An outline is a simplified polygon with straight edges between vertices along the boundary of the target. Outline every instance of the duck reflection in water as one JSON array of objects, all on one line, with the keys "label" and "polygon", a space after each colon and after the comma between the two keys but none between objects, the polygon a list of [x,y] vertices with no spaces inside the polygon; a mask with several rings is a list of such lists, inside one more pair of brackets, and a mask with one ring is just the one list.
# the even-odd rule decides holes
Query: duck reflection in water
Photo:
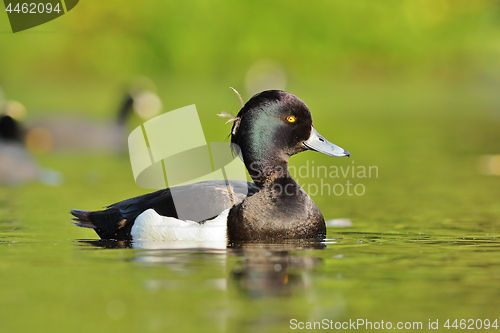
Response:
[{"label": "duck reflection in water", "polygon": [[252,298],[269,297],[285,297],[292,296],[295,290],[306,289],[311,285],[309,273],[321,262],[321,259],[308,255],[303,255],[309,250],[326,248],[323,242],[298,242],[296,241],[283,244],[246,244],[233,248],[233,253],[243,259],[231,271],[230,278],[238,288]]},{"label": "duck reflection in water", "polygon": [[[168,247],[164,242],[162,246],[146,246],[151,244],[129,241],[103,240],[80,240],[79,243],[107,249],[122,249],[129,248],[140,249],[135,254],[135,262],[157,265],[166,265],[177,271],[189,272],[192,268],[190,260],[200,259],[192,254],[207,255],[207,259],[217,262],[216,266],[225,267],[229,270],[226,286],[231,286],[252,298],[273,297],[289,297],[293,295],[294,291],[308,289],[311,285],[310,273],[322,260],[311,255],[311,250],[319,250],[327,247],[323,242],[316,240],[289,240],[285,242],[265,243],[246,242],[230,244],[226,249],[219,248],[180,246],[179,242],[174,243],[179,246]],[[237,257],[242,259],[234,262],[227,257]],[[179,255],[180,251],[186,255]],[[227,287],[222,288],[227,291]]]}]

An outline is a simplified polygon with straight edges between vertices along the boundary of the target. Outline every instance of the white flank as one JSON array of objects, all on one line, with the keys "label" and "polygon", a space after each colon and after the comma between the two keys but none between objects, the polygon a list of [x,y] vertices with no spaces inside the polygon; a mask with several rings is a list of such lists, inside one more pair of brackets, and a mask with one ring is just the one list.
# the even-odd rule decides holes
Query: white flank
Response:
[{"label": "white flank", "polygon": [[131,231],[132,236],[135,241],[185,241],[208,242],[218,242],[222,241],[226,242],[227,220],[229,209],[225,210],[215,218],[207,221],[202,224],[193,221],[176,219],[172,217],[167,217],[159,215],[154,209],[148,209],[137,217]]}]

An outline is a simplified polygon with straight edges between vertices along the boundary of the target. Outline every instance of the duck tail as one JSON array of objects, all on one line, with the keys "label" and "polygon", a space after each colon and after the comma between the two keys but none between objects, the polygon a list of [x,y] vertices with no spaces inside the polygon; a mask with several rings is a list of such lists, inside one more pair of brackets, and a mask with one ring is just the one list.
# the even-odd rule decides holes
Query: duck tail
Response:
[{"label": "duck tail", "polygon": [[96,227],[92,222],[89,217],[89,215],[90,211],[81,210],[77,210],[75,209],[70,211],[70,213],[75,217],[71,219],[74,221],[73,224],[80,227],[90,228],[94,228],[95,229]]},{"label": "duck tail", "polygon": [[74,216],[73,221],[76,226],[88,228],[93,228],[100,237],[102,239],[106,239],[127,240],[131,239],[130,232],[133,223],[129,223],[119,210],[115,208],[109,208],[104,210],[98,211],[72,210],[69,212]]}]

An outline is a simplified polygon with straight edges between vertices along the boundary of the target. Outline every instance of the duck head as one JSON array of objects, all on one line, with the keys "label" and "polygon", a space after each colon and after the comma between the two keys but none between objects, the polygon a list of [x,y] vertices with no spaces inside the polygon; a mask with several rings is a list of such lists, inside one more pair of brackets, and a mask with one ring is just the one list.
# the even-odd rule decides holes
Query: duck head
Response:
[{"label": "duck head", "polygon": [[267,180],[282,176],[288,176],[288,160],[290,156],[306,150],[317,151],[330,156],[350,156],[349,152],[328,141],[315,130],[310,112],[306,104],[300,99],[294,95],[281,90],[268,90],[255,95],[244,105],[238,114],[232,129],[231,142],[237,145],[240,149],[243,160],[250,174],[257,186],[261,186]]},{"label": "duck head", "polygon": [[18,122],[8,115],[0,115],[0,139],[7,140],[22,142],[22,133],[20,128]]}]

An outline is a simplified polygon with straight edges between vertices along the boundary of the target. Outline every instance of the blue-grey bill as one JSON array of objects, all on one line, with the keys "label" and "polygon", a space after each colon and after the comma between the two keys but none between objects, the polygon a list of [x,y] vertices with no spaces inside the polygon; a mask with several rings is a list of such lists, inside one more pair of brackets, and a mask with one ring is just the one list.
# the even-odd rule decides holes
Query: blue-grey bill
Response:
[{"label": "blue-grey bill", "polygon": [[350,153],[342,148],[328,141],[322,136],[312,127],[311,132],[309,139],[304,142],[305,147],[310,150],[316,151],[331,156],[341,157],[346,156],[350,157]]}]

